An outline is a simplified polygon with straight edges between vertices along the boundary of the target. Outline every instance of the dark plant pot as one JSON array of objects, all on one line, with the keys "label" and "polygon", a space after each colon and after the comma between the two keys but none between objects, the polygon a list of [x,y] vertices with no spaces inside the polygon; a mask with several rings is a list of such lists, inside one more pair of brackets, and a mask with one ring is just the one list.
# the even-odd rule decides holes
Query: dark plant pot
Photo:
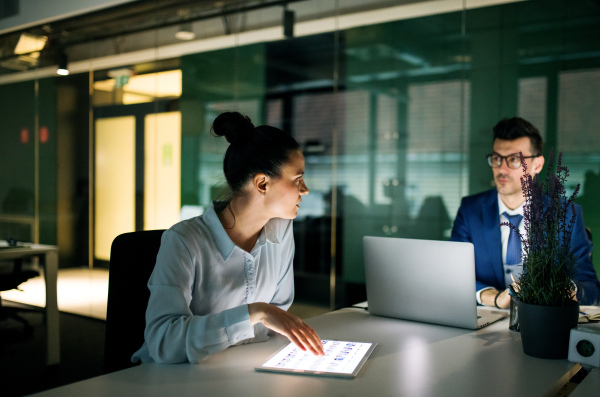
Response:
[{"label": "dark plant pot", "polygon": [[570,330],[577,326],[579,314],[579,304],[573,300],[572,304],[565,306],[543,306],[525,303],[519,300],[518,302],[519,324],[523,349],[524,353],[532,357],[551,359],[567,359],[568,353]]}]

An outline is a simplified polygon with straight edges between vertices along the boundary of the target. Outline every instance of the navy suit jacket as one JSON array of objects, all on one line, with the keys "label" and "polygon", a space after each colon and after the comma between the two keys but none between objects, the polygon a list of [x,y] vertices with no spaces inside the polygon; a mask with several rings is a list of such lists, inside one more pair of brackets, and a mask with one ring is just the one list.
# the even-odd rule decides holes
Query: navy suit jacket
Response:
[{"label": "navy suit jacket", "polygon": [[[505,289],[503,272],[500,221],[497,190],[495,188],[485,192],[463,198],[454,223],[451,236],[451,241],[473,242],[475,253],[476,275],[476,290],[478,291],[486,287],[492,287],[498,290]],[[597,305],[600,297],[600,285],[591,260],[592,244],[587,235],[585,229],[581,207],[575,204],[577,218],[572,232],[571,249],[577,258],[574,280],[578,288],[577,297],[581,305]]]}]

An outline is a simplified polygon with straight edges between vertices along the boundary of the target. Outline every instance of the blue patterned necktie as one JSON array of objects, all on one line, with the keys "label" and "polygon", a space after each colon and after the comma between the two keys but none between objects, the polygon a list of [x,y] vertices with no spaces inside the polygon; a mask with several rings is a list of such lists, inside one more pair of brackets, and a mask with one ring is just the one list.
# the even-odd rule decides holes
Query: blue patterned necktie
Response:
[{"label": "blue patterned necktie", "polygon": [[[516,231],[511,228],[510,232],[507,246],[506,259],[506,265],[516,265],[522,263],[521,241],[519,236]],[[523,216],[518,214],[516,215],[510,215],[506,213],[508,212],[503,212],[503,215],[508,219],[510,223],[514,228],[518,230],[521,221]]]}]

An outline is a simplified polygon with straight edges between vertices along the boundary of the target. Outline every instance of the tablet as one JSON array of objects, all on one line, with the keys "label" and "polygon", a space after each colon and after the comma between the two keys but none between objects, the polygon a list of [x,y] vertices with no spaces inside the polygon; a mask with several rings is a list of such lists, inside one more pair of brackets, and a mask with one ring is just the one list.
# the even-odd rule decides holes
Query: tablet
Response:
[{"label": "tablet", "polygon": [[291,343],[281,349],[274,354],[263,364],[255,369],[259,371],[276,372],[307,375],[330,376],[348,378],[355,378],[375,348],[377,344],[369,342],[340,341],[336,340],[322,340],[325,356],[316,356],[309,352],[302,351],[295,344]]}]

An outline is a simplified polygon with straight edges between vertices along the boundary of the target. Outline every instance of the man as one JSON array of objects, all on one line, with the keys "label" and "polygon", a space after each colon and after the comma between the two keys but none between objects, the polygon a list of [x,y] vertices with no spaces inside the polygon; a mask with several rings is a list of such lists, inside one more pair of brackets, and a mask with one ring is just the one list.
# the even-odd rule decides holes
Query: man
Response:
[{"label": "man", "polygon": [[[492,169],[496,188],[463,199],[453,226],[451,240],[456,241],[473,242],[475,250],[477,303],[506,309],[510,303],[507,287],[512,283],[512,278],[517,279],[522,270],[521,247],[516,233],[506,226],[499,227],[500,222],[511,222],[519,228],[521,234],[525,235],[524,223],[522,220],[524,200],[520,179],[523,174],[519,152],[523,154],[530,174],[535,175],[541,171],[545,161],[542,154],[543,142],[538,130],[531,123],[521,118],[515,117],[510,119],[503,119],[493,129],[493,152],[487,156],[488,163]],[[592,244],[586,234],[581,207],[576,205],[576,220],[572,234],[571,249],[577,258],[573,282],[576,284],[578,302],[584,305],[597,305],[600,294],[600,285],[591,261]]]}]

